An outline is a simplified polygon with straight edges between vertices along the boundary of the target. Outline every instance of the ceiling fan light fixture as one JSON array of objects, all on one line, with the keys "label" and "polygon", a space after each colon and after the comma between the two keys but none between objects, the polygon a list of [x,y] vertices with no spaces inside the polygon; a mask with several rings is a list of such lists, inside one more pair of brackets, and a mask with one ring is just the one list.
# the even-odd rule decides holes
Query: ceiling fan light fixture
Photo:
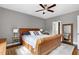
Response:
[{"label": "ceiling fan light fixture", "polygon": [[56,6],[56,4],[54,4],[50,6],[49,6],[46,4],[38,4],[44,9],[40,10],[38,10],[35,12],[43,11],[43,14],[46,14],[44,13],[48,11],[53,13],[54,11],[49,9],[51,9],[51,8]]},{"label": "ceiling fan light fixture", "polygon": [[45,14],[45,12],[42,13]]}]

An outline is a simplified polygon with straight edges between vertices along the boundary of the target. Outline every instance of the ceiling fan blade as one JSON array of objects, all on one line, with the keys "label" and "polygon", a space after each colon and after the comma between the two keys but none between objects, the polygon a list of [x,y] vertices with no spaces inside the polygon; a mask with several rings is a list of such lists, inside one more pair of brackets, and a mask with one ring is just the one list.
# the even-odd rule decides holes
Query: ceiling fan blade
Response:
[{"label": "ceiling fan blade", "polygon": [[47,10],[50,12],[55,12],[52,10]]},{"label": "ceiling fan blade", "polygon": [[57,5],[55,4],[52,5],[47,8],[49,9],[53,7]]},{"label": "ceiling fan blade", "polygon": [[39,4],[41,7],[45,9],[45,7],[41,4]]},{"label": "ceiling fan blade", "polygon": [[43,11],[43,9],[39,10],[38,10],[35,12]]}]

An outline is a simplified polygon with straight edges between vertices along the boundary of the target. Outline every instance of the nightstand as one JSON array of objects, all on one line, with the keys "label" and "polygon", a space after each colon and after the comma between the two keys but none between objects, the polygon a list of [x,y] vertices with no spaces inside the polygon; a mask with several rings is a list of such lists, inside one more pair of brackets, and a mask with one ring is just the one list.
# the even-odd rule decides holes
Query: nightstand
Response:
[{"label": "nightstand", "polygon": [[19,42],[20,41],[19,37],[12,37],[13,42]]},{"label": "nightstand", "polygon": [[6,38],[0,38],[0,55],[6,55]]},{"label": "nightstand", "polygon": [[7,48],[20,45],[20,41],[19,37],[12,37],[12,41],[13,40],[11,43],[7,44]]},{"label": "nightstand", "polygon": [[21,45],[20,42],[13,42],[8,44],[7,43],[7,48],[12,47],[18,46]]}]

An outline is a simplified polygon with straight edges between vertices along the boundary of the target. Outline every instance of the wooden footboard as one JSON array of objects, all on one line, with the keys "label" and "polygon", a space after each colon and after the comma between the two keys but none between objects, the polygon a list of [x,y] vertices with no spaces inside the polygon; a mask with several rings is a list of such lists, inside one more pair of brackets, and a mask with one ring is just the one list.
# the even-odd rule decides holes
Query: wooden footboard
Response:
[{"label": "wooden footboard", "polygon": [[48,54],[53,50],[59,46],[60,46],[61,42],[61,35],[54,35],[56,36],[47,37],[42,40],[38,40],[36,46],[35,51],[36,49],[35,54],[41,55],[45,55]]},{"label": "wooden footboard", "polygon": [[52,51],[59,46],[60,46],[61,42],[61,35],[54,35],[56,36],[47,37],[40,40],[37,40],[36,47],[35,48],[31,48],[33,47],[26,42],[24,40],[22,44],[28,49],[29,49],[29,52],[30,50],[32,54],[37,55],[46,55],[50,53]]}]

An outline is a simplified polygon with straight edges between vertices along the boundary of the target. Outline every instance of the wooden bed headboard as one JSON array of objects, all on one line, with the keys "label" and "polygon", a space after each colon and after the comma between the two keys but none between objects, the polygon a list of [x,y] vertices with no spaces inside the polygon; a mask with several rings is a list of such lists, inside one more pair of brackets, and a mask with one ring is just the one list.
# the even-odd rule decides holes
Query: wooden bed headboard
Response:
[{"label": "wooden bed headboard", "polygon": [[19,28],[19,33],[20,37],[19,35],[20,39],[21,45],[22,43],[22,37],[23,33],[30,31],[40,31],[40,29],[36,28]]}]

